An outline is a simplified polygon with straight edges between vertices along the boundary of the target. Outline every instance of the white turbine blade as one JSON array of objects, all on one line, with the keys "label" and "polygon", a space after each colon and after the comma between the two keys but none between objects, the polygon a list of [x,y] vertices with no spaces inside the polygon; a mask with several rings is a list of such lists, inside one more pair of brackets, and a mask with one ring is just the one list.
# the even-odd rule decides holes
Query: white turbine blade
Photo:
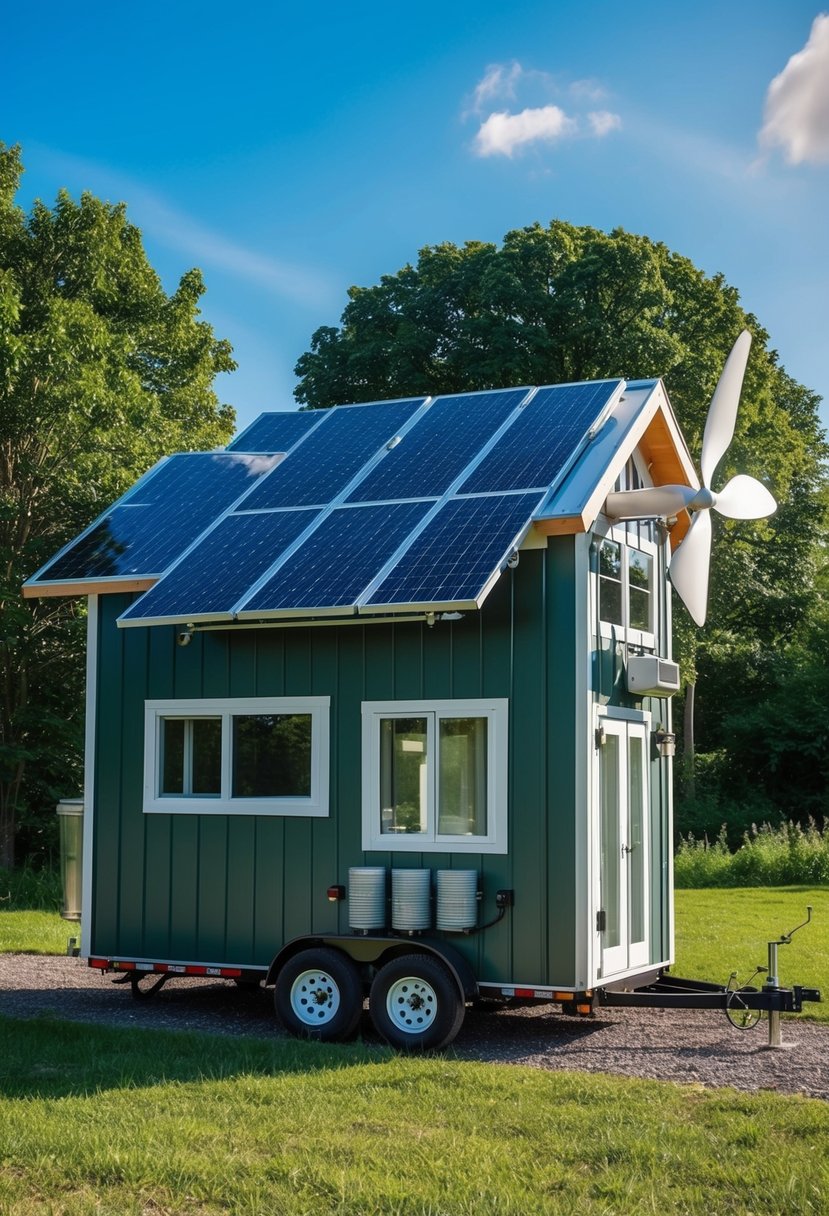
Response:
[{"label": "white turbine blade", "polygon": [[688,506],[700,492],[693,487],[678,484],[609,493],[604,506],[604,514],[613,519],[639,519],[674,515]]},{"label": "white turbine blade", "polygon": [[738,337],[725,363],[711,402],[705,427],[702,446],[701,465],[703,484],[710,489],[716,468],[729,446],[734,433],[741,389],[751,342],[751,334],[745,329]]},{"label": "white turbine blade", "polygon": [[695,513],[689,530],[673,556],[669,568],[672,583],[696,624],[701,627],[706,621],[712,530],[710,511],[704,510]]},{"label": "white turbine blade", "polygon": [[737,475],[728,482],[721,492],[716,495],[715,508],[718,512],[728,518],[742,520],[761,519],[773,514],[778,504],[764,485],[754,478],[746,475]]}]

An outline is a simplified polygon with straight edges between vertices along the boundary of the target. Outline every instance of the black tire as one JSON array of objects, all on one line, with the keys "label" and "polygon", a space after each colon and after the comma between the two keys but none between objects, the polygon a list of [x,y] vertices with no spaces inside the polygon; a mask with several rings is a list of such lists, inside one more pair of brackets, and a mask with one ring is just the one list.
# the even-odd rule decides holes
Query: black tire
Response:
[{"label": "black tire", "polygon": [[276,980],[274,998],[276,1013],[288,1031],[294,1036],[329,1042],[346,1040],[354,1035],[362,1015],[363,997],[362,984],[356,964],[345,954],[337,950],[321,947],[302,951],[289,960],[280,971]]},{"label": "black tire", "polygon": [[379,970],[371,986],[369,1010],[372,1021],[379,1034],[392,1046],[407,1051],[435,1050],[446,1046],[454,1040],[462,1025],[465,1013],[465,1003],[454,977],[446,965],[438,959],[426,954],[412,953],[391,960]]}]

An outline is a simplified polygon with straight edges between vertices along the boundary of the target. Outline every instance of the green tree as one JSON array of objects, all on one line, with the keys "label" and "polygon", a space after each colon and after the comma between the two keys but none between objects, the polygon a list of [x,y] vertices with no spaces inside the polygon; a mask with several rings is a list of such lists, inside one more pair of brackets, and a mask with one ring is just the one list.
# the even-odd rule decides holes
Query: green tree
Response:
[{"label": "green tree", "polygon": [[0,866],[13,862],[17,821],[30,835],[41,811],[52,810],[55,796],[73,792],[80,787],[84,637],[82,607],[63,598],[23,602],[20,584],[166,452],[181,449],[208,449],[225,442],[233,431],[234,410],[219,403],[212,384],[217,373],[234,369],[231,348],[198,316],[203,284],[198,270],[188,271],[170,296],[147,260],[139,230],[127,221],[125,205],[111,205],[85,193],[78,202],[62,191],[51,208],[37,201],[27,216],[15,201],[22,169],[19,149],[0,144],[0,654],[2,658],[2,704],[0,708]]},{"label": "green tree", "polygon": [[475,390],[519,384],[543,384],[621,375],[630,378],[662,376],[692,453],[698,458],[708,406],[725,359],[740,329],[748,328],[754,337],[734,443],[716,476],[719,487],[736,471],[751,473],[769,485],[781,506],[770,520],[736,524],[716,518],[709,624],[699,632],[679,605],[676,617],[676,649],[687,683],[701,673],[702,748],[719,748],[722,723],[746,695],[744,683],[726,678],[756,654],[784,647],[816,604],[816,536],[825,519],[822,495],[827,449],[818,416],[819,397],[784,373],[759,321],[741,308],[738,292],[719,275],[709,276],[662,244],[619,230],[608,233],[555,221],[509,232],[500,246],[488,243],[444,244],[422,250],[416,262],[366,288],[352,287],[339,327],[321,327],[296,365],[298,400],[313,408],[402,395]]}]

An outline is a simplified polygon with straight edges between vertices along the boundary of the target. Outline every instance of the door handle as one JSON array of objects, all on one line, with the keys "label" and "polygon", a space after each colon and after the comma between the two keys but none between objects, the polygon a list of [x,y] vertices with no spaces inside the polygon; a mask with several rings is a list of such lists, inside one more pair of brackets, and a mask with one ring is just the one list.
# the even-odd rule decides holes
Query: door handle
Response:
[{"label": "door handle", "polygon": [[623,844],[621,847],[621,854],[623,855],[632,853],[633,849],[633,846],[627,846]]}]

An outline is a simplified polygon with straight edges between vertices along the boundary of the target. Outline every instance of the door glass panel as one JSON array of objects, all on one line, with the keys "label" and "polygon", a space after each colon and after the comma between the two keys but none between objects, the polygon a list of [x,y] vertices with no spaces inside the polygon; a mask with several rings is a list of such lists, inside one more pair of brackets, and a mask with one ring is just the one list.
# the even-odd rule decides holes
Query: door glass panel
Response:
[{"label": "door glass panel", "polygon": [[287,714],[283,715],[241,715],[233,717],[232,797],[309,797],[311,793],[311,763],[312,718],[310,714]]},{"label": "door glass panel", "polygon": [[427,717],[385,718],[380,720],[380,783],[381,833],[425,833],[427,829]]},{"label": "door glass panel", "polygon": [[621,851],[620,828],[619,737],[606,731],[600,753],[601,816],[601,883],[602,905],[605,915],[604,949],[610,949],[619,945],[621,940],[621,890],[620,859]]},{"label": "door glass panel", "polygon": [[443,835],[487,835],[486,781],[487,773],[487,720],[484,716],[483,717],[441,718],[439,725],[439,741],[438,834]]},{"label": "door glass panel", "polygon": [[645,880],[646,874],[645,859],[645,820],[644,741],[641,736],[631,735],[629,742],[628,782],[629,786],[629,836],[628,845],[631,850],[628,855],[629,873],[630,942],[641,942],[645,940]]}]

